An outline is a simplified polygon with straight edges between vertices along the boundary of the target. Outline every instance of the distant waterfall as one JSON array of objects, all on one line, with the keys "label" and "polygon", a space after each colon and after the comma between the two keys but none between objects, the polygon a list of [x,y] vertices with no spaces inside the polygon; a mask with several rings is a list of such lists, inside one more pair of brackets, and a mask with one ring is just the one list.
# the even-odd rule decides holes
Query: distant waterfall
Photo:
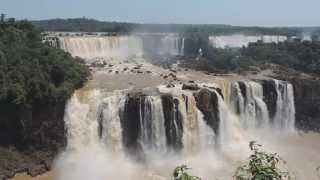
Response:
[{"label": "distant waterfall", "polygon": [[94,37],[86,36],[83,37],[79,36],[69,36],[71,37],[65,36],[60,38],[60,47],[64,50],[70,53],[74,56],[78,56],[86,59],[103,58],[109,60],[124,60],[133,56],[142,56],[143,52],[142,40],[138,37],[134,36],[98,36]]},{"label": "distant waterfall", "polygon": [[174,56],[183,55],[184,53],[184,39],[177,34],[146,34],[139,36],[141,37],[143,42],[144,52],[145,54],[162,55],[167,55]]},{"label": "distant waterfall", "polygon": [[180,40],[179,36],[175,36],[169,35],[161,38],[160,46],[159,50],[159,54],[180,55],[181,51],[179,44],[179,40]]},{"label": "distant waterfall", "polygon": [[73,56],[77,56],[85,59],[90,62],[91,60],[101,59],[109,61],[123,61],[130,60],[136,57],[141,57],[145,54],[166,55],[175,56],[184,54],[184,39],[176,34],[157,34],[155,35],[143,34],[141,35],[117,36],[69,36],[59,37],[59,47],[69,53]]},{"label": "distant waterfall", "polygon": [[184,53],[185,49],[185,39],[184,36],[181,40],[181,47],[179,55],[184,56],[185,52]]},{"label": "distant waterfall", "polygon": [[287,40],[287,37],[285,36],[267,35],[257,36],[259,35],[255,36],[250,35],[250,36],[239,34],[236,34],[232,35],[227,35],[215,36],[211,36],[209,37],[209,41],[213,47],[220,48],[224,48],[228,47],[235,48],[239,48],[243,46],[247,46],[249,43],[258,42],[259,40],[264,42],[267,43],[273,43],[271,42],[278,43]]}]

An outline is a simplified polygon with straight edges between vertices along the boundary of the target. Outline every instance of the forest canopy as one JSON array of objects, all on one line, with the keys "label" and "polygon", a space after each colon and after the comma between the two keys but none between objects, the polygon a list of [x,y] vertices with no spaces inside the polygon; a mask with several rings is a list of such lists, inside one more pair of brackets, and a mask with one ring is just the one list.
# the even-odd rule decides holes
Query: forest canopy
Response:
[{"label": "forest canopy", "polygon": [[39,29],[31,23],[26,21],[20,21],[18,22],[0,22],[0,104],[31,106],[35,103],[40,102],[51,102],[64,101],[71,96],[74,90],[82,86],[86,80],[89,74],[88,68],[83,64],[81,59],[75,59],[70,54],[58,49],[53,48],[43,43],[42,43]]}]

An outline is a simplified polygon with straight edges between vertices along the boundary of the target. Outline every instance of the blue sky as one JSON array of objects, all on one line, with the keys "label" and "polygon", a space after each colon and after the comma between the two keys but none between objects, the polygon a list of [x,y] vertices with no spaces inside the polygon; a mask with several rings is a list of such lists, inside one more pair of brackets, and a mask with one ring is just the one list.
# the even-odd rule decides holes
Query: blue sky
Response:
[{"label": "blue sky", "polygon": [[320,0],[0,0],[0,11],[17,18],[37,19],[60,18],[86,17],[109,21],[118,21],[148,23],[184,23],[207,24],[225,24],[250,26],[254,25],[265,26],[320,26]]}]

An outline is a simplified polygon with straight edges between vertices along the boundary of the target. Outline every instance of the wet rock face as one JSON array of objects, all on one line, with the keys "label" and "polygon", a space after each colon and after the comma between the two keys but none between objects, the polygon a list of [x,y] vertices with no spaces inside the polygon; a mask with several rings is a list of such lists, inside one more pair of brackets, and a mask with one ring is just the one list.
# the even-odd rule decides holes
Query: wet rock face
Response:
[{"label": "wet rock face", "polygon": [[166,94],[165,94],[161,96],[163,109],[164,114],[165,124],[166,138],[168,147],[172,147],[173,149],[178,150],[182,149],[182,135],[183,129],[182,124],[183,120],[178,108],[179,104],[178,100],[173,98],[172,95]]},{"label": "wet rock face", "polygon": [[263,91],[263,100],[266,104],[269,112],[269,116],[271,120],[273,119],[276,113],[277,103],[277,97],[276,85],[274,81],[272,80],[262,80],[261,83],[262,83]]},{"label": "wet rock face", "polygon": [[219,122],[220,124],[219,116],[218,101],[218,97],[216,93],[207,89],[203,89],[199,92],[194,94],[196,101],[197,106],[204,116],[204,119],[207,123],[214,131],[217,134],[219,134]]},{"label": "wet rock face", "polygon": [[182,87],[182,90],[187,90],[196,91],[200,89],[200,88],[197,84],[191,83],[184,83]]},{"label": "wet rock face", "polygon": [[126,100],[125,105],[120,117],[121,117],[121,123],[123,130],[122,134],[123,136],[123,143],[126,148],[131,152],[132,151],[140,151],[142,146],[138,143],[138,139],[140,134],[140,108],[143,108],[145,100],[145,95],[141,93],[134,93],[132,94],[128,94]]},{"label": "wet rock face", "polygon": [[24,107],[18,106],[12,107],[4,105],[0,105],[1,108],[0,113],[0,146],[14,146],[18,149],[25,150],[32,148],[33,149],[54,149],[56,150],[65,145],[65,130],[63,116],[64,118],[64,103],[46,104],[39,104],[32,107]]},{"label": "wet rock face", "polygon": [[242,96],[243,98],[244,96],[244,100],[245,102],[243,103],[247,104],[246,100],[247,102],[247,98],[245,97],[247,97],[246,86],[244,82],[240,81],[238,82],[239,86]]},{"label": "wet rock face", "polygon": [[294,78],[296,79],[292,79],[288,80],[292,83],[294,90],[295,103],[296,115],[296,127],[300,129],[307,130],[311,130],[315,131],[320,132],[320,84],[319,80],[305,79],[300,79]]},{"label": "wet rock face", "polygon": [[60,150],[66,145],[64,121],[64,116],[65,102],[60,102],[58,103],[43,103],[35,104],[31,107],[11,106],[4,104],[0,104],[0,174],[7,178],[11,177],[16,173],[25,171],[34,176],[42,173],[50,169],[51,162],[58,152]]}]

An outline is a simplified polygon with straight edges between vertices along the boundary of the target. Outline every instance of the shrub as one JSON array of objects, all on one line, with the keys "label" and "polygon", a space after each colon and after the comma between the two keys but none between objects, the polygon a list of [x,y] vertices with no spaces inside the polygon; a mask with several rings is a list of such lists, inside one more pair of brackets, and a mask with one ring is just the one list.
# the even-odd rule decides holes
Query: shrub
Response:
[{"label": "shrub", "polygon": [[196,176],[194,176],[188,173],[187,170],[191,169],[189,168],[185,165],[181,165],[181,166],[176,167],[173,173],[174,180],[200,180],[202,179]]},{"label": "shrub", "polygon": [[238,167],[234,176],[234,180],[279,180],[290,179],[289,173],[281,171],[277,166],[280,163],[285,163],[277,153],[268,153],[262,150],[261,149],[261,145],[256,143],[255,141],[251,141],[249,144],[250,149],[254,152],[253,153],[249,158],[248,162],[245,163],[245,164]]}]

